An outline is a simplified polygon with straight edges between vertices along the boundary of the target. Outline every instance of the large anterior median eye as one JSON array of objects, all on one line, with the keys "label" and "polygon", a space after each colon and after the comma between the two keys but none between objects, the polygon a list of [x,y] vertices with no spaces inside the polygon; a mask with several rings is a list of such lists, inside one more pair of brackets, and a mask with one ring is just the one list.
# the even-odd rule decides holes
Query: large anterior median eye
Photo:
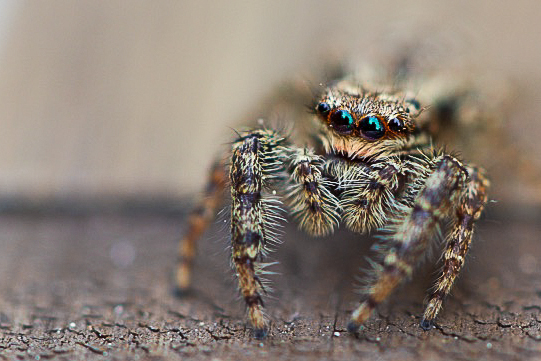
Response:
[{"label": "large anterior median eye", "polygon": [[352,132],[354,127],[355,122],[353,117],[348,111],[344,110],[338,110],[333,112],[330,117],[331,125],[337,132],[346,134]]},{"label": "large anterior median eye", "polygon": [[378,139],[384,136],[385,132],[385,127],[382,121],[378,117],[374,116],[368,116],[361,119],[359,126],[360,131],[361,130],[362,135],[370,139]]}]

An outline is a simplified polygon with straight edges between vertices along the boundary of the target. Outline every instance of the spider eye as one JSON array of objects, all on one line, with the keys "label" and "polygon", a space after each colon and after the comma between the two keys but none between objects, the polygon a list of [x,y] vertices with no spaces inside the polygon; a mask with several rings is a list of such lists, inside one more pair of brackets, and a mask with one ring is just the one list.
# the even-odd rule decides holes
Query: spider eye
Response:
[{"label": "spider eye", "polygon": [[382,121],[378,117],[374,116],[367,116],[360,121],[359,127],[363,135],[371,139],[378,139],[385,135],[385,128]]},{"label": "spider eye", "polygon": [[395,132],[400,132],[404,130],[404,124],[403,120],[398,117],[396,117],[391,119],[390,119],[388,123],[390,130],[394,131]]},{"label": "spider eye", "polygon": [[406,108],[406,112],[409,113],[413,112],[416,113],[421,109],[421,107],[420,103],[416,99],[410,98],[411,99],[406,99],[406,103],[409,105]]},{"label": "spider eye", "polygon": [[330,105],[329,104],[325,102],[320,102],[316,107],[316,111],[321,114],[324,115],[326,115],[331,109]]},{"label": "spider eye", "polygon": [[350,133],[353,129],[354,124],[355,122],[353,117],[348,111],[344,110],[338,110],[333,112],[330,118],[331,124],[333,128],[337,131],[341,133]]}]

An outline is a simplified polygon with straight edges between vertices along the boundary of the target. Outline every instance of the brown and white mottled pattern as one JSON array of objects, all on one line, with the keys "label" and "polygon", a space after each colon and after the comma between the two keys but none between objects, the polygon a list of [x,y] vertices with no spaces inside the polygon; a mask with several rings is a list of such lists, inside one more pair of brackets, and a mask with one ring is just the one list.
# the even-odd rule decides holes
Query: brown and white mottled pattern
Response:
[{"label": "brown and white mottled pattern", "polygon": [[[412,96],[395,88],[369,89],[352,80],[342,80],[328,87],[316,101],[310,145],[300,147],[280,132],[265,128],[256,128],[244,132],[232,143],[229,170],[231,196],[231,239],[232,261],[241,294],[247,306],[249,319],[258,338],[266,336],[270,322],[263,309],[263,298],[267,289],[261,277],[268,265],[265,260],[269,244],[280,242],[276,228],[282,220],[280,207],[282,199],[301,229],[314,236],[330,235],[341,223],[349,230],[358,233],[380,232],[379,239],[373,247],[372,268],[366,276],[359,305],[352,314],[347,328],[354,333],[369,318],[376,307],[387,299],[397,286],[410,277],[440,232],[440,224],[447,219],[455,222],[447,238],[447,246],[444,252],[442,273],[431,294],[421,325],[426,330],[430,329],[463,264],[472,238],[473,228],[487,202],[488,181],[483,170],[464,163],[458,157],[433,146],[431,138],[432,123],[438,120]],[[200,217],[196,217],[184,244],[183,259],[193,259],[192,244],[205,226]],[[189,274],[191,262],[181,263],[182,274]],[[211,184],[223,184],[222,180],[213,176]],[[213,200],[205,209],[215,209]]]},{"label": "brown and white mottled pattern", "polygon": [[191,212],[188,223],[188,231],[179,244],[179,262],[176,274],[176,285],[179,292],[183,292],[189,289],[191,282],[191,275],[193,266],[193,262],[196,254],[196,242],[202,235],[216,215],[217,209],[222,205],[226,183],[226,172],[224,163],[217,160],[210,171],[210,175],[204,195],[199,205]]},{"label": "brown and white mottled pattern", "polygon": [[247,306],[250,320],[258,337],[262,337],[266,334],[268,320],[263,311],[263,303],[262,296],[265,291],[264,286],[260,278],[261,268],[259,264],[268,244],[274,241],[273,228],[276,222],[280,220],[280,216],[264,193],[271,184],[272,180],[281,169],[282,148],[283,138],[273,131],[257,131],[241,136],[233,145],[229,177],[231,185],[231,236],[232,260],[238,278],[239,288]]},{"label": "brown and white mottled pattern", "polygon": [[289,163],[290,169],[288,201],[292,214],[299,223],[300,228],[312,235],[317,236],[322,236],[332,233],[338,225],[339,221],[340,204],[338,199],[330,190],[334,185],[322,176],[323,158],[314,154],[312,150],[306,149],[297,149],[290,157]]},{"label": "brown and white mottled pattern", "polygon": [[447,239],[447,245],[443,255],[443,259],[444,263],[442,273],[435,286],[423,316],[421,326],[426,329],[431,327],[433,322],[441,308],[443,299],[449,292],[465,261],[465,257],[468,251],[471,241],[473,232],[474,222],[478,220],[487,201],[487,191],[490,183],[484,174],[483,170],[473,167],[467,167],[466,170],[469,174],[469,178],[459,199],[453,228]]}]

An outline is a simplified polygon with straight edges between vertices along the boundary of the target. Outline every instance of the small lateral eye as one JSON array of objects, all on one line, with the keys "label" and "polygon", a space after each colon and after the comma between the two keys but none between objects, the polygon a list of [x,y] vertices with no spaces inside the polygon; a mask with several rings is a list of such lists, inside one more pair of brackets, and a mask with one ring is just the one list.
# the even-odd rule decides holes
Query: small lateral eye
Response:
[{"label": "small lateral eye", "polygon": [[344,110],[337,110],[331,114],[330,119],[332,127],[339,133],[349,133],[353,130],[355,121],[352,115],[348,111]]},{"label": "small lateral eye", "polygon": [[406,104],[408,105],[406,108],[406,112],[409,113],[418,113],[421,108],[420,102],[413,98],[409,98],[411,99],[406,99]]},{"label": "small lateral eye", "polygon": [[400,132],[404,130],[404,124],[403,120],[398,117],[393,117],[395,118],[390,119],[388,123],[389,127],[389,129],[395,132]]},{"label": "small lateral eye", "polygon": [[366,137],[373,140],[381,138],[385,135],[385,128],[383,122],[378,117],[374,116],[368,116],[361,119],[359,126],[362,134]]},{"label": "small lateral eye", "polygon": [[316,106],[316,110],[319,114],[326,115],[331,109],[331,108],[329,104],[325,102],[321,102]]}]

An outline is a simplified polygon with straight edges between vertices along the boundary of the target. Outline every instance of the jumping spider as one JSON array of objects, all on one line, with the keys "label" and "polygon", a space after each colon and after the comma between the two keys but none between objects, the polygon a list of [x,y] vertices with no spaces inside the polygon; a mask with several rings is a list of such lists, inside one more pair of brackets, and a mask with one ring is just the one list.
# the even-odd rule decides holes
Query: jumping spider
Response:
[{"label": "jumping spider", "polygon": [[222,201],[223,190],[229,186],[231,193],[231,240],[232,262],[256,337],[264,337],[270,325],[263,308],[262,296],[265,292],[264,284],[260,279],[267,265],[264,261],[269,244],[280,241],[273,229],[282,220],[279,209],[283,201],[302,230],[314,236],[330,235],[341,223],[353,232],[364,233],[379,230],[381,236],[373,248],[376,254],[371,263],[372,270],[367,278],[360,304],[351,315],[347,330],[354,333],[368,319],[377,305],[384,301],[403,280],[409,278],[414,268],[423,258],[431,242],[438,238],[439,226],[446,218],[451,221],[442,258],[444,267],[430,295],[420,326],[426,330],[430,329],[463,265],[471,241],[474,223],[480,216],[486,203],[489,184],[483,169],[464,163],[455,156],[433,147],[429,130],[436,117],[429,108],[422,108],[418,100],[397,89],[378,87],[377,91],[360,85],[354,80],[346,78],[332,83],[314,103],[312,147],[298,147],[279,131],[261,127],[242,132],[232,144],[229,161],[214,164],[204,200],[191,215],[187,234],[181,242],[177,284],[180,289],[188,289],[195,250],[195,243],[209,224]]}]

